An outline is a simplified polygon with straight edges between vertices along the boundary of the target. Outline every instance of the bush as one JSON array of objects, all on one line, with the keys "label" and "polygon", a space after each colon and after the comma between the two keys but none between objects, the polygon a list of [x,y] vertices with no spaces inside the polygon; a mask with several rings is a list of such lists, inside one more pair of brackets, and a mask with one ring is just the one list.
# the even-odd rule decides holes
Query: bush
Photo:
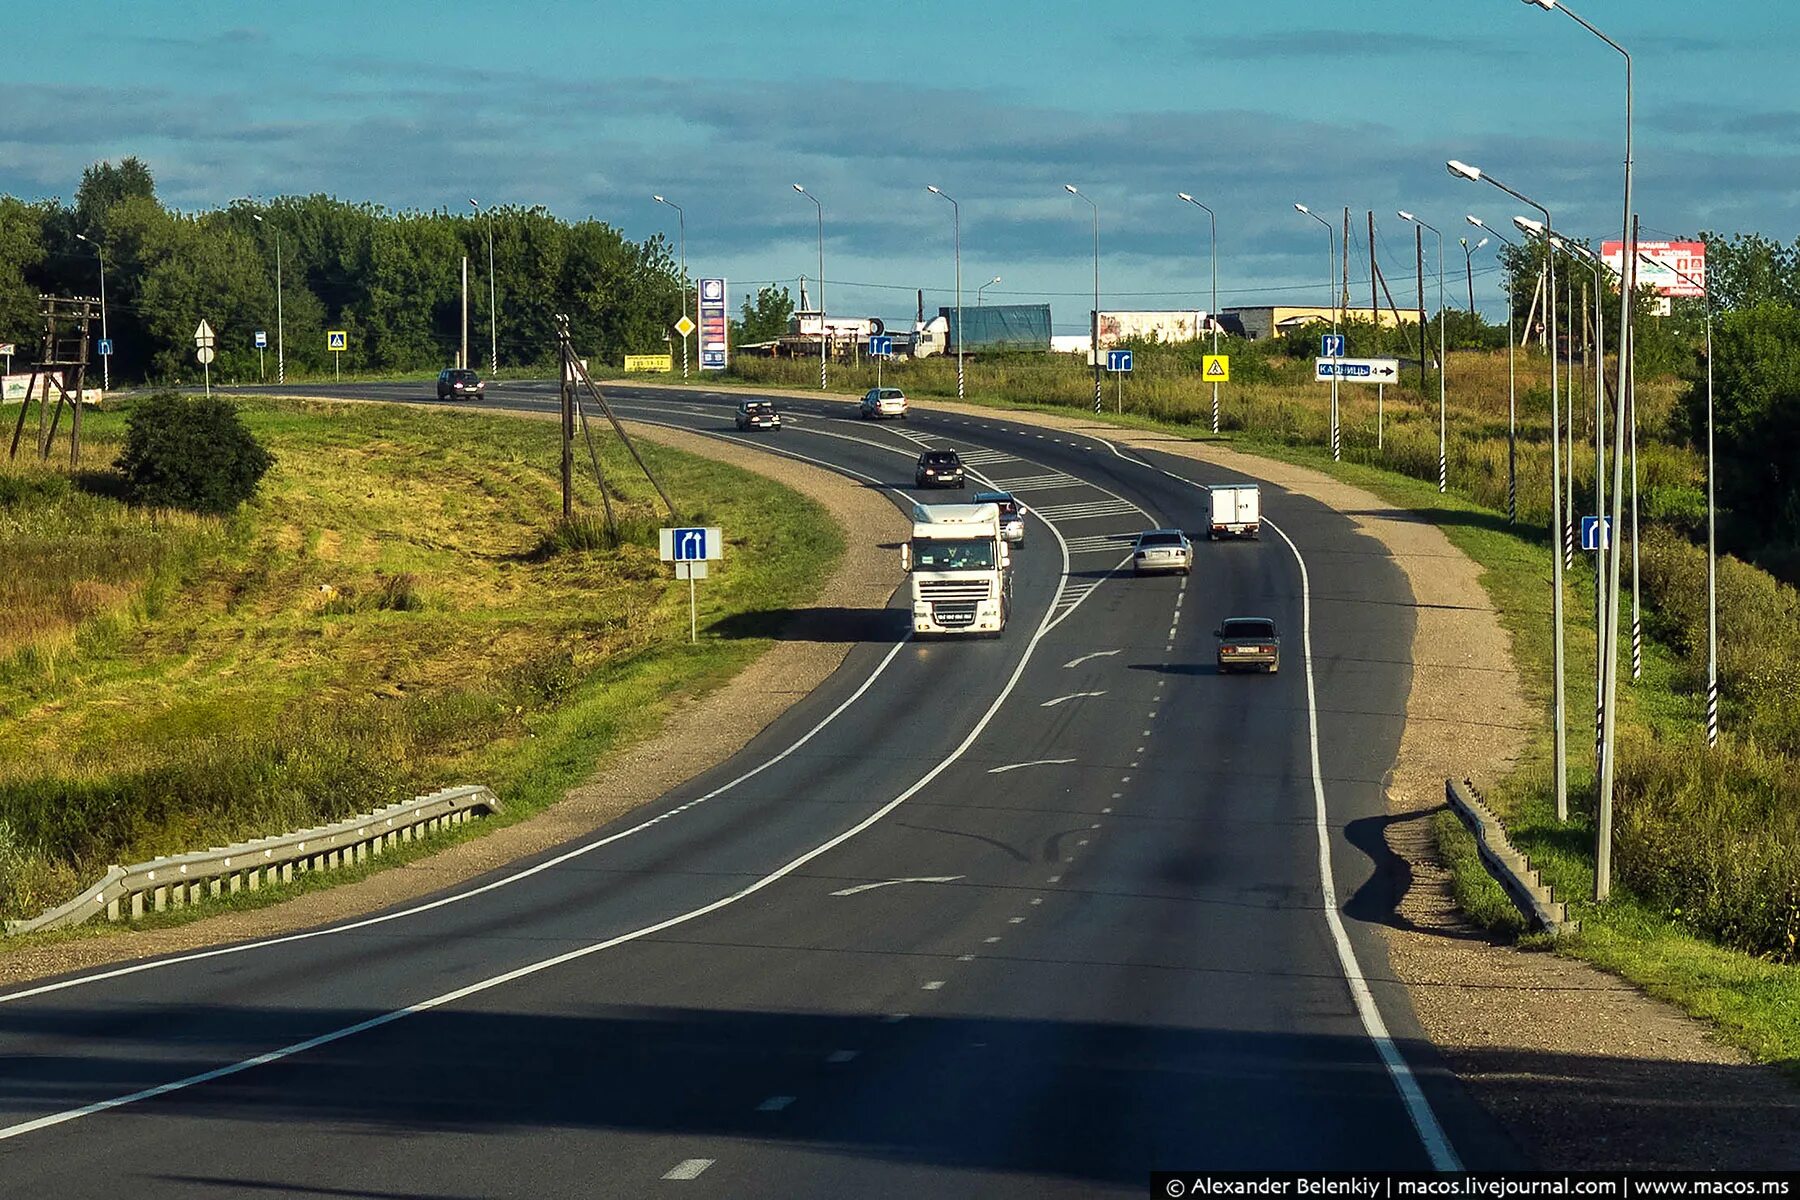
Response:
[{"label": "bush", "polygon": [[159,393],[135,405],[128,414],[125,448],[116,464],[125,477],[129,499],[137,504],[221,515],[229,513],[253,495],[261,478],[273,464],[273,456],[252,436],[229,401]]}]

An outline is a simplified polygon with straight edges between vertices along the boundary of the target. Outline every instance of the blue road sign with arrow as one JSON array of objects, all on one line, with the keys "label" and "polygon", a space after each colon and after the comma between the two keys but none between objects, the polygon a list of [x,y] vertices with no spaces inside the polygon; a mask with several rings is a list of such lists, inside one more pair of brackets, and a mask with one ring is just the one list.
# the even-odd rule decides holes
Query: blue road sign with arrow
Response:
[{"label": "blue road sign with arrow", "polygon": [[1117,373],[1129,373],[1132,369],[1132,351],[1128,349],[1116,349],[1107,351],[1106,371]]}]

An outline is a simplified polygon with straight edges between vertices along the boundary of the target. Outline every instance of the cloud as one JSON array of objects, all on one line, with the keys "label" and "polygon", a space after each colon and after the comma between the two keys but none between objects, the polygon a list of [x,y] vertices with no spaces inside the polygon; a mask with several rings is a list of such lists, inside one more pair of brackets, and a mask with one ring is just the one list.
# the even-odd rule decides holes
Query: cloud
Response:
[{"label": "cloud", "polygon": [[[1362,62],[1375,58],[1413,58],[1421,55],[1467,53],[1469,46],[1465,40],[1412,33],[1373,33],[1367,29],[1307,29],[1241,35],[1209,33],[1188,35],[1187,42],[1192,51],[1208,58],[1244,61],[1289,60],[1300,58],[1323,58]],[[1488,40],[1481,43],[1483,55],[1517,52]]]}]

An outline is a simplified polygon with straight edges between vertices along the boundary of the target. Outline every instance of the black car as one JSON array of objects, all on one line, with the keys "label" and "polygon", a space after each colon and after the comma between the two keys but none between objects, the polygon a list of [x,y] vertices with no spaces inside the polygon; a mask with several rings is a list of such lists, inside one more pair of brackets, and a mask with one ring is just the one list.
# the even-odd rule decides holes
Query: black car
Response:
[{"label": "black car", "polygon": [[915,486],[920,488],[932,486],[961,488],[965,486],[965,475],[964,466],[957,452],[950,450],[928,450],[920,455],[915,469]]},{"label": "black car", "polygon": [[450,368],[441,371],[437,381],[437,397],[440,401],[454,397],[465,398],[481,398],[484,394],[485,384],[473,369],[459,368]]},{"label": "black car", "polygon": [[1225,620],[1215,632],[1218,643],[1217,662],[1221,673],[1237,670],[1260,669],[1272,674],[1279,669],[1280,639],[1274,620],[1260,617],[1233,617]]},{"label": "black car", "polygon": [[774,404],[766,400],[743,400],[738,404],[735,419],[736,426],[739,430],[762,429],[779,430],[781,426],[781,418]]}]

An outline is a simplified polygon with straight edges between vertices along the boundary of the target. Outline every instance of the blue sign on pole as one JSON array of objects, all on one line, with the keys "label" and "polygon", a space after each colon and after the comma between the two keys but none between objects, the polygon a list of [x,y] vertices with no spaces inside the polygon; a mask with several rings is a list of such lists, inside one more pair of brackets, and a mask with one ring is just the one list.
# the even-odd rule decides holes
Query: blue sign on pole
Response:
[{"label": "blue sign on pole", "polygon": [[1129,373],[1132,369],[1132,351],[1128,349],[1116,349],[1107,351],[1106,370],[1115,373]]},{"label": "blue sign on pole", "polygon": [[707,561],[707,530],[703,527],[697,528],[676,528],[673,534],[673,560],[679,562]]},{"label": "blue sign on pole", "polygon": [[1322,357],[1342,357],[1346,354],[1347,344],[1347,336],[1342,334],[1323,334],[1321,338],[1321,349],[1320,353]]},{"label": "blue sign on pole", "polygon": [[1580,536],[1581,548],[1585,551],[1600,551],[1610,547],[1612,524],[1611,517],[1583,516],[1580,523]]},{"label": "blue sign on pole", "polygon": [[869,338],[867,352],[872,357],[890,357],[893,353],[893,337],[888,335],[874,335]]},{"label": "blue sign on pole", "polygon": [[259,329],[254,332],[254,348],[260,349],[266,349],[268,342],[266,331]]},{"label": "blue sign on pole", "polygon": [[97,353],[101,356],[110,356],[113,352],[113,343],[111,339],[107,338],[102,338],[97,340]]}]

